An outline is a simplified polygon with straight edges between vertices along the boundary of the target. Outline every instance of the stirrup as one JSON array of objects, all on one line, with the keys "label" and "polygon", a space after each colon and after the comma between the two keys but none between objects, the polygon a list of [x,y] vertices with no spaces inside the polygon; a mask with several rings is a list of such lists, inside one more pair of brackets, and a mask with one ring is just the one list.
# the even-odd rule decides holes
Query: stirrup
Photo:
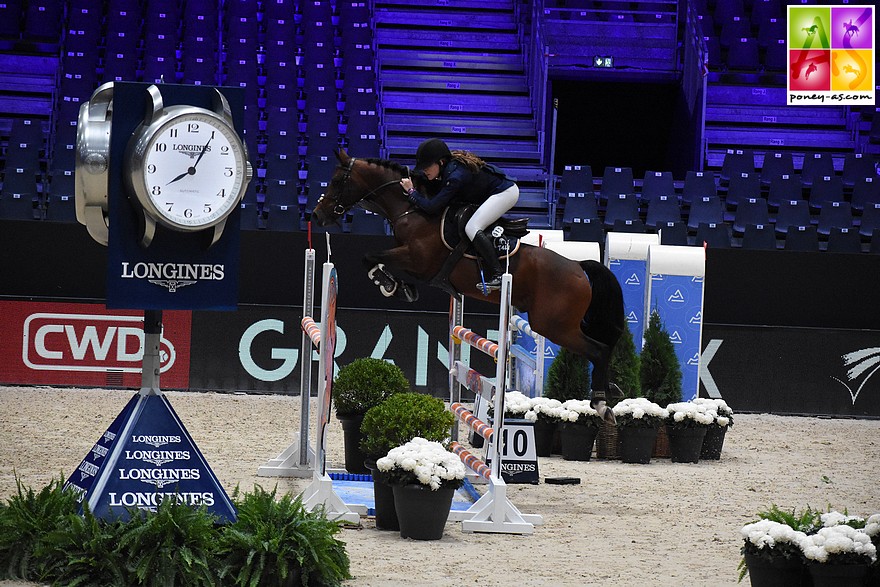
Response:
[{"label": "stirrup", "polygon": [[476,284],[477,290],[481,292],[485,295],[488,295],[490,292],[500,290],[502,284],[502,280],[501,276],[497,276],[485,282],[480,282]]}]

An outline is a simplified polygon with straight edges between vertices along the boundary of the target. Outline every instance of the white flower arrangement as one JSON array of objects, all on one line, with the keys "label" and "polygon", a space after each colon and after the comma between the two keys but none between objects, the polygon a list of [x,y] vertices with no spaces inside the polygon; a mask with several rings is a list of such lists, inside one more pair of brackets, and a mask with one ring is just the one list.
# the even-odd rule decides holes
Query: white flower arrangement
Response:
[{"label": "white flower arrangement", "polygon": [[465,468],[459,457],[446,449],[441,443],[427,440],[416,436],[410,442],[390,450],[386,456],[377,460],[377,468],[387,475],[387,479],[390,484],[404,484],[417,483],[430,487],[431,491],[446,487],[459,488],[465,476]]},{"label": "white flower arrangement", "polygon": [[714,423],[717,416],[716,412],[712,411],[708,405],[691,402],[676,402],[668,405],[666,409],[670,419],[669,424],[675,428],[688,428],[700,426],[708,426]]},{"label": "white flower arrangement", "polygon": [[788,544],[800,548],[801,541],[808,536],[804,532],[798,531],[785,524],[769,520],[758,520],[760,521],[745,525],[741,530],[742,537],[749,543],[758,549],[771,548],[776,548],[783,544]]},{"label": "white flower arrangement", "polygon": [[880,537],[880,513],[871,515],[867,518],[865,527],[863,531],[876,542]]},{"label": "white flower arrangement", "polygon": [[505,392],[504,399],[504,410],[506,416],[517,416],[534,421],[535,417],[534,412],[530,419],[528,415],[532,410],[532,399],[518,391]]},{"label": "white flower arrangement", "polygon": [[531,399],[531,409],[536,415],[536,419],[543,419],[546,421],[563,421],[566,410],[562,407],[562,403],[558,400],[545,397],[537,397]]},{"label": "white flower arrangement", "polygon": [[816,534],[806,536],[801,542],[801,548],[805,557],[809,560],[821,563],[836,562],[876,562],[876,548],[868,534],[845,524],[822,527]]},{"label": "white flower arrangement", "polygon": [[865,519],[858,516],[852,516],[836,511],[828,511],[830,512],[820,514],[820,520],[823,527],[829,527],[839,525],[851,525],[854,527],[865,527]]},{"label": "white flower arrangement", "polygon": [[694,398],[691,403],[701,405],[705,405],[710,411],[715,413],[715,424],[722,427],[733,426],[733,411],[723,399],[701,398]]},{"label": "white flower arrangement", "polygon": [[656,427],[663,423],[668,418],[668,412],[663,408],[657,404],[643,397],[636,398],[627,398],[622,400],[614,406],[612,410],[619,426]]},{"label": "white flower arrangement", "polygon": [[571,399],[562,403],[563,414],[561,418],[563,422],[574,423],[585,425],[599,426],[603,419],[591,405],[589,400],[581,400]]}]

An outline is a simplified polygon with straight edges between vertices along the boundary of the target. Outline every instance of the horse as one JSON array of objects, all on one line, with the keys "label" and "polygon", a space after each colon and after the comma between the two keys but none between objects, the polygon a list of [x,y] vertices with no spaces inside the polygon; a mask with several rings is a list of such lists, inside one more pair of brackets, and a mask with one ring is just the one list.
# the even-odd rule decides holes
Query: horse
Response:
[{"label": "horse", "polygon": [[[612,272],[602,264],[594,261],[575,262],[547,249],[520,243],[518,251],[509,258],[509,270],[513,275],[512,304],[520,311],[528,312],[530,326],[551,341],[588,359],[593,365],[592,404],[607,421],[615,418],[605,402],[607,397],[623,395],[620,389],[609,381],[610,358],[614,347],[626,326],[621,286]],[[430,283],[443,269],[450,254],[441,236],[442,215],[430,216],[410,203],[399,184],[401,178],[409,176],[409,169],[392,161],[381,159],[357,159],[340,150],[335,153],[339,162],[326,191],[317,202],[312,215],[322,227],[334,223],[357,205],[382,215],[390,222],[398,246],[384,251],[367,253],[363,260],[369,276],[378,284],[403,273],[418,281]],[[464,256],[456,262],[449,273],[448,282],[459,295],[500,304],[500,292],[483,293],[477,286],[481,279],[478,261]]]}]

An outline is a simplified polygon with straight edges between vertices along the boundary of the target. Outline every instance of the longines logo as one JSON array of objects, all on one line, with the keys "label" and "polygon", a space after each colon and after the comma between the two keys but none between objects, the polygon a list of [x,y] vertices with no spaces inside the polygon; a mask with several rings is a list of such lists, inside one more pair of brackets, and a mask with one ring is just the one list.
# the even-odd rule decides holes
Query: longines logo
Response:
[{"label": "longines logo", "polygon": [[122,262],[120,277],[124,279],[130,279],[145,280],[153,284],[167,289],[170,294],[183,287],[195,284],[201,281],[222,281],[225,277],[225,266],[221,264],[155,263],[140,262],[132,264],[128,262]]},{"label": "longines logo", "polygon": [[841,357],[845,367],[850,367],[846,374],[847,383],[833,376],[830,377],[837,381],[847,389],[851,396],[853,405],[864,387],[875,373],[880,369],[880,347],[872,347],[844,354]]},{"label": "longines logo", "polygon": [[178,144],[173,144],[171,148],[175,151],[183,153],[187,155],[191,158],[194,158],[199,155],[203,152],[211,152],[211,146],[198,145]]}]

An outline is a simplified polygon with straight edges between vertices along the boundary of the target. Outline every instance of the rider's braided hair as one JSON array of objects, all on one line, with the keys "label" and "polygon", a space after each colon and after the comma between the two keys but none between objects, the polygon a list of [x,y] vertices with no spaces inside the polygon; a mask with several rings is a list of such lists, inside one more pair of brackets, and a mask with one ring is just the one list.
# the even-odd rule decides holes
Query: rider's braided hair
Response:
[{"label": "rider's braided hair", "polygon": [[477,173],[486,164],[483,160],[471,152],[462,150],[452,150],[452,157],[463,164],[473,173]]}]

